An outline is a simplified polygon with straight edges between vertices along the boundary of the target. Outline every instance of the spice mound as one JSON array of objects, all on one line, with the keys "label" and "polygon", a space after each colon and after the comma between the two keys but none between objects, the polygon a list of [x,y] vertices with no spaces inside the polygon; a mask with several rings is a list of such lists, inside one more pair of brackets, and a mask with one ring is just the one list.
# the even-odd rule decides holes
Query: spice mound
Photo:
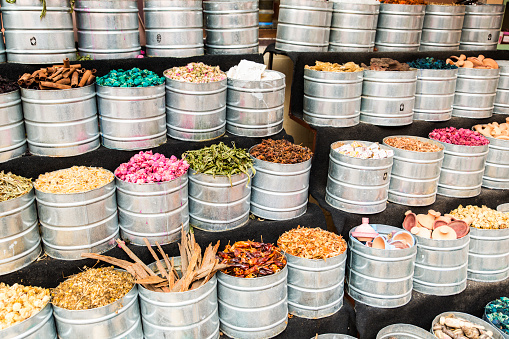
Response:
[{"label": "spice mound", "polygon": [[499,69],[498,63],[494,60],[490,58],[485,58],[482,54],[477,57],[467,57],[463,54],[461,54],[460,57],[452,56],[446,60],[446,64],[454,65],[461,68],[466,68],[489,69]]},{"label": "spice mound", "polygon": [[395,153],[391,150],[386,150],[382,149],[378,143],[366,144],[356,141],[349,144],[338,143],[333,144],[333,149],[337,152],[344,155],[355,158],[364,159],[382,159],[392,157]]},{"label": "spice mound", "polygon": [[284,252],[294,256],[309,259],[325,259],[335,257],[345,252],[347,245],[343,237],[319,228],[315,228],[299,227],[288,231],[279,237],[277,244]]},{"label": "spice mound", "polygon": [[50,299],[50,290],[39,287],[24,286],[19,284],[15,284],[10,286],[0,282],[0,330],[3,330],[11,326],[21,322],[29,318],[37,313],[44,308]]},{"label": "spice mound", "polygon": [[449,64],[442,60],[437,60],[431,57],[428,57],[424,58],[420,58],[408,63],[411,68],[424,69],[435,69],[439,70],[448,69],[454,69],[458,68],[457,66],[453,64]]},{"label": "spice mound", "polygon": [[312,158],[313,152],[307,147],[291,143],[287,140],[281,139],[280,140],[264,139],[261,144],[256,145],[250,150],[250,154],[257,159],[270,162],[284,164],[295,164],[307,161]]},{"label": "spice mound", "polygon": [[125,71],[122,69],[112,70],[107,74],[101,77],[97,77],[97,84],[101,86],[112,87],[145,87],[161,85],[165,83],[164,77],[160,77],[154,72],[145,69],[141,70],[138,68],[133,68],[133,69]]},{"label": "spice mound", "polygon": [[457,145],[474,146],[480,146],[489,144],[489,140],[482,136],[479,132],[461,128],[457,129],[453,127],[446,127],[448,128],[437,129],[433,130],[429,135],[430,138],[439,141],[446,143]]},{"label": "spice mound", "polygon": [[141,152],[130,158],[129,162],[123,163],[115,170],[114,174],[120,179],[127,182],[140,184],[171,181],[185,174],[189,168],[189,164],[184,160],[179,159],[173,155],[169,158],[159,153],[153,154],[151,150],[146,152]]},{"label": "spice mound", "polygon": [[460,317],[458,317],[453,314],[448,314],[450,315],[440,317],[439,322],[433,326],[433,331],[436,337],[441,339],[450,338],[478,338],[489,339],[493,338],[493,332],[486,329],[483,325],[478,325]]},{"label": "spice mound", "polygon": [[409,151],[424,152],[438,152],[443,149],[435,144],[419,140],[414,138],[404,137],[394,137],[385,139],[385,143],[390,146],[400,149]]},{"label": "spice mound", "polygon": [[102,187],[113,181],[114,177],[113,173],[102,168],[79,166],[73,166],[73,167],[46,173],[40,175],[34,183],[34,187],[38,190],[45,193],[64,194],[81,193]]},{"label": "spice mound", "polygon": [[18,84],[14,81],[9,80],[9,79],[2,76],[0,76],[0,94],[11,92],[16,90],[20,88],[19,87]]},{"label": "spice mound", "polygon": [[487,305],[485,309],[486,315],[489,321],[496,327],[501,330],[504,334],[509,335],[509,297],[502,297],[498,299],[493,301]]},{"label": "spice mound", "polygon": [[509,213],[505,213],[489,208],[485,206],[480,207],[471,205],[464,207],[460,204],[457,208],[450,212],[450,216],[451,215],[459,219],[471,219],[472,221],[470,226],[481,229],[509,229]]},{"label": "spice mound", "polygon": [[420,0],[382,0],[379,2],[387,4],[394,4],[413,5],[427,5],[428,3],[428,2]]},{"label": "spice mound", "polygon": [[272,244],[249,241],[239,241],[231,245],[226,245],[225,250],[217,253],[217,257],[221,262],[219,263],[231,265],[231,267],[224,269],[222,272],[229,275],[242,278],[252,278],[261,277],[274,274],[283,269],[286,265],[286,259],[279,248]]},{"label": "spice mound", "polygon": [[399,61],[388,58],[372,58],[370,61],[370,65],[360,64],[365,69],[377,71],[410,71],[410,66],[406,63],[400,63]]},{"label": "spice mound", "polygon": [[314,66],[305,65],[305,69],[316,70],[314,71],[337,72],[354,72],[363,71],[364,69],[357,64],[353,62],[348,62],[344,64],[333,63],[327,62],[316,61]]},{"label": "spice mound", "polygon": [[32,188],[32,183],[30,179],[20,176],[15,175],[10,172],[6,174],[2,170],[0,173],[0,202],[2,202],[17,198],[23,195],[28,193]]},{"label": "spice mound", "polygon": [[502,140],[509,140],[509,117],[507,117],[505,123],[498,124],[497,122],[486,124],[481,125],[481,124],[474,126],[475,131],[481,134],[486,137],[490,137]]},{"label": "spice mound", "polygon": [[174,80],[185,82],[196,83],[204,83],[220,81],[226,79],[226,74],[220,70],[219,66],[210,66],[201,62],[199,63],[189,63],[188,65],[180,67],[174,67],[165,71],[164,74],[167,78]]},{"label": "spice mound", "polygon": [[52,304],[58,307],[70,310],[86,310],[106,306],[124,297],[134,286],[134,277],[129,273],[116,270],[112,267],[107,267],[103,268],[93,268],[72,276],[65,281],[61,283],[51,292],[52,298]]}]

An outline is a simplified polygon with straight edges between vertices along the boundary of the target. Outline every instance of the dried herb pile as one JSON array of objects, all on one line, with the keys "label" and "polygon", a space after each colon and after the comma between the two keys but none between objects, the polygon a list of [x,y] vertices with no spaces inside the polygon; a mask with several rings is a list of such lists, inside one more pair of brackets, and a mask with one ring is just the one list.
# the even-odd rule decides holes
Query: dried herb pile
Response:
[{"label": "dried herb pile", "polygon": [[103,187],[115,179],[113,173],[105,169],[97,167],[73,166],[73,167],[46,173],[40,175],[34,183],[35,188],[41,192],[59,194],[68,194],[84,192]]},{"label": "dried herb pile", "polygon": [[428,3],[427,1],[419,0],[380,0],[380,3],[389,4],[394,4],[413,5],[427,5]]},{"label": "dried herb pile", "polygon": [[19,87],[15,81],[12,81],[0,75],[0,94],[11,92],[16,90],[20,88]]},{"label": "dried herb pile", "polygon": [[484,205],[482,207],[470,205],[465,206],[459,205],[458,207],[450,212],[451,215],[457,218],[462,220],[470,218],[473,222],[469,226],[481,229],[509,229],[509,213],[504,213],[490,208]]},{"label": "dried herb pile", "polygon": [[410,71],[410,66],[406,63],[400,63],[399,61],[388,58],[371,58],[369,67],[363,63],[360,65],[365,69],[369,70],[382,71]]},{"label": "dried herb pile", "polygon": [[347,248],[346,241],[339,235],[327,231],[320,228],[314,228],[300,227],[286,232],[279,237],[277,244],[284,252],[294,256],[309,259],[325,259],[337,256],[345,252]]},{"label": "dried herb pile", "polygon": [[50,299],[50,291],[47,289],[39,287],[25,286],[18,284],[14,284],[10,286],[0,282],[0,331],[23,321],[34,315],[44,308]]},{"label": "dried herb pile", "polygon": [[353,62],[348,62],[344,64],[333,63],[327,62],[315,61],[315,66],[313,66],[305,65],[305,69],[309,69],[317,71],[334,72],[354,72],[363,71],[363,68],[361,67],[357,64]]},{"label": "dried herb pile", "polygon": [[313,152],[307,147],[291,143],[287,140],[281,139],[280,140],[264,139],[260,144],[256,145],[250,150],[250,154],[254,157],[260,160],[276,163],[287,164],[294,164],[306,161],[312,158]]},{"label": "dried herb pile", "polygon": [[33,186],[31,180],[27,178],[20,176],[15,175],[10,172],[6,174],[2,170],[0,173],[0,202],[2,202],[17,198],[27,193],[31,190]]},{"label": "dried herb pile", "polygon": [[385,140],[385,143],[390,146],[393,147],[404,150],[419,152],[439,152],[442,148],[434,144],[429,142],[425,142],[417,139],[405,137],[393,137]]}]

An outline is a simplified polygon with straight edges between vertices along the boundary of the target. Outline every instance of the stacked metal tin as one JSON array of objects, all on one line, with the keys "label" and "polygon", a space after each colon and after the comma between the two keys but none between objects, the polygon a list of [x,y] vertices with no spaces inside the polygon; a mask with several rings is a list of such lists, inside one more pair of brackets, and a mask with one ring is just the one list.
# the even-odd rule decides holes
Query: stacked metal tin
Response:
[{"label": "stacked metal tin", "polygon": [[460,42],[460,50],[496,50],[499,38],[501,25],[504,14],[505,5],[481,4],[483,5],[470,5],[466,6],[466,11]]}]

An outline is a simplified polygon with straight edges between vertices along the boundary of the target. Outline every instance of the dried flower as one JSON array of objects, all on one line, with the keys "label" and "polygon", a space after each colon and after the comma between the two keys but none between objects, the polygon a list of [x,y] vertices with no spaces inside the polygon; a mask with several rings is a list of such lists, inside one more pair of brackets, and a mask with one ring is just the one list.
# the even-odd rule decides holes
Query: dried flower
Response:
[{"label": "dried flower", "polygon": [[308,259],[325,259],[337,256],[345,252],[347,245],[343,237],[319,228],[299,227],[286,232],[279,237],[277,244],[283,251],[291,255]]},{"label": "dried flower", "polygon": [[429,142],[425,142],[414,138],[404,137],[392,137],[386,139],[385,142],[388,145],[399,149],[411,151],[422,152],[438,152],[443,149],[435,144]]},{"label": "dried flower", "polygon": [[2,170],[0,173],[0,202],[2,202],[17,198],[29,192],[33,187],[32,183],[30,179],[15,175],[10,172],[6,174]]},{"label": "dried flower", "polygon": [[461,128],[457,129],[453,127],[446,127],[448,128],[437,129],[433,130],[429,135],[430,138],[442,142],[456,145],[477,146],[485,145],[489,144],[489,140],[479,133],[479,132]]},{"label": "dried flower", "polygon": [[24,286],[19,284],[15,284],[10,286],[0,282],[0,331],[21,322],[29,318],[37,313],[44,308],[50,299],[50,290],[39,287]]},{"label": "dried flower", "polygon": [[46,193],[63,194],[81,193],[102,187],[113,181],[114,177],[113,173],[102,168],[79,166],[73,166],[73,167],[46,173],[40,175],[34,183],[34,187],[38,190]]}]

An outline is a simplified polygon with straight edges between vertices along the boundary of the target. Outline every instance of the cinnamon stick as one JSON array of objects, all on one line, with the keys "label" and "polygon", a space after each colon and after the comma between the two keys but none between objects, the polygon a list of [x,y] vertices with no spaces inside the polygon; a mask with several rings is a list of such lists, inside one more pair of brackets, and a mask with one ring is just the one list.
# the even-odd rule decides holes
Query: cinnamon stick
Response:
[{"label": "cinnamon stick", "polygon": [[90,70],[86,70],[82,77],[80,83],[79,81],[78,87],[81,87],[85,86],[86,83],[89,78],[92,74],[92,71]]},{"label": "cinnamon stick", "polygon": [[74,88],[76,88],[78,86],[79,78],[79,74],[78,72],[74,72],[72,75],[71,83],[71,87]]},{"label": "cinnamon stick", "polygon": [[96,75],[95,77],[95,75],[91,75],[87,81],[86,84],[87,86],[90,85],[95,82]]},{"label": "cinnamon stick", "polygon": [[58,84],[71,85],[71,80],[68,78],[65,78],[61,79],[54,83]]},{"label": "cinnamon stick", "polygon": [[[143,240],[145,243],[149,251],[155,260],[156,265],[159,271],[162,275],[168,279],[169,279],[169,276],[167,272],[159,260],[158,256],[152,248],[147,238],[143,238]],[[170,292],[169,288],[163,287],[163,291],[168,292]]]},{"label": "cinnamon stick", "polygon": [[45,87],[47,87],[55,89],[71,89],[71,86],[67,85],[59,84],[51,82],[46,81],[42,81],[40,84]]},{"label": "cinnamon stick", "polygon": [[157,276],[154,272],[137,257],[126,245],[125,242],[121,241],[120,239],[116,239],[116,241],[120,248],[122,248],[126,253],[132,259],[142,267],[148,274],[153,276]]},{"label": "cinnamon stick", "polygon": [[66,58],[63,60],[64,68],[70,68],[70,63],[69,58]]}]

